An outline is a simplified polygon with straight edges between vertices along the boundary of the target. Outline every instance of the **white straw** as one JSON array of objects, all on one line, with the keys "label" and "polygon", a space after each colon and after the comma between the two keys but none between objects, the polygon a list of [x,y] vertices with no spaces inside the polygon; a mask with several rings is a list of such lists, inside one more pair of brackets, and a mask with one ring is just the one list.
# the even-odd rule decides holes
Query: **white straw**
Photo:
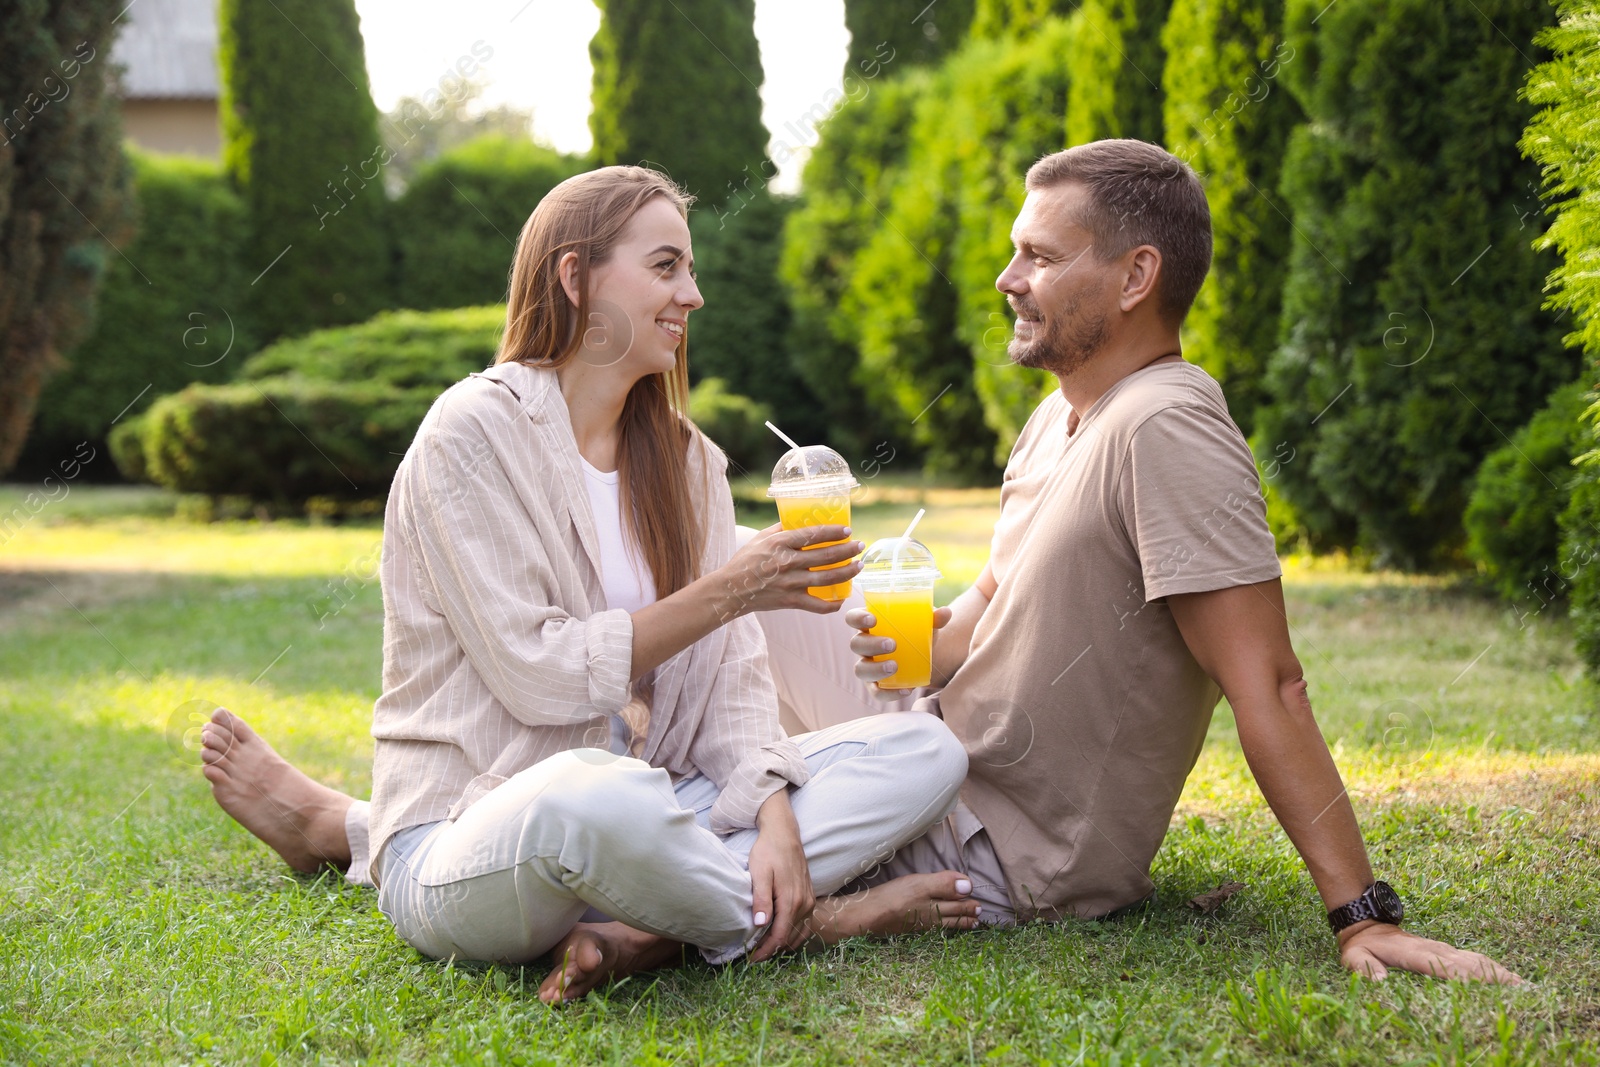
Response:
[{"label": "white straw", "polygon": [[898,584],[895,580],[898,575],[898,556],[901,549],[910,539],[913,531],[925,513],[925,508],[920,508],[911,521],[902,537],[897,543],[891,557],[890,569],[891,589]]},{"label": "white straw", "polygon": [[909,540],[915,527],[925,514],[925,509],[919,509],[902,536],[904,540]]},{"label": "white straw", "polygon": [[802,466],[803,475],[808,479],[810,478],[809,465],[804,452],[796,442],[777,427],[768,419],[764,424],[793,449],[801,452]]},{"label": "white straw", "polygon": [[802,448],[796,442],[768,420],[764,424],[781,439],[793,448],[797,449]]}]

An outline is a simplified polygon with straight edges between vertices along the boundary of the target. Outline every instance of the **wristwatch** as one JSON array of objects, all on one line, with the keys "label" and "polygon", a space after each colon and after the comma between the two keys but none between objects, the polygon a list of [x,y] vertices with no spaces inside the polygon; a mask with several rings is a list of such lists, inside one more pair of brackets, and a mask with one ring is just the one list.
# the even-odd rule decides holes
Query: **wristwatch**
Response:
[{"label": "wristwatch", "polygon": [[1328,912],[1328,920],[1335,934],[1356,923],[1370,919],[1389,924],[1400,925],[1404,912],[1402,901],[1394,889],[1386,882],[1377,880],[1356,899]]}]

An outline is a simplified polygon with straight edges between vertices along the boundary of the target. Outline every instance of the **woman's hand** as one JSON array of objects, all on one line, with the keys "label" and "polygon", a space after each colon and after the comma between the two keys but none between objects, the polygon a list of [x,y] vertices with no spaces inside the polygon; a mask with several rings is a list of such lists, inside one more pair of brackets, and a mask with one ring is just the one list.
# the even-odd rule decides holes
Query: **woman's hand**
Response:
[{"label": "woman's hand", "polygon": [[752,962],[760,962],[783,950],[810,918],[816,903],[809,871],[798,828],[786,790],[780,790],[766,800],[757,814],[758,836],[748,858],[753,891],[753,921],[757,928],[768,927],[766,935],[757,948],[748,958]]},{"label": "woman's hand", "polygon": [[[885,700],[897,700],[905,697],[907,691],[903,689],[884,690],[876,684],[896,672],[897,664],[894,660],[874,661],[873,656],[891,654],[897,645],[893,638],[872,635],[869,631],[876,623],[875,616],[862,607],[846,613],[845,622],[859,631],[850,641],[851,651],[862,657],[853,669],[857,678],[872,685],[873,696]],[[937,643],[937,631],[949,623],[953,614],[950,607],[939,607],[933,612],[933,626]]]},{"label": "woman's hand", "polygon": [[[860,562],[853,559],[864,549],[860,541],[848,540],[850,528],[836,525],[807,526],[786,532],[778,523],[759,532],[715,573],[719,617],[724,623],[749,612],[793,607],[822,614],[837,611],[843,601],[825,601],[808,593],[811,587],[839,584],[852,578],[860,571]],[[845,543],[807,550],[804,546],[841,540]],[[851,561],[836,569],[812,571],[811,568]]]}]

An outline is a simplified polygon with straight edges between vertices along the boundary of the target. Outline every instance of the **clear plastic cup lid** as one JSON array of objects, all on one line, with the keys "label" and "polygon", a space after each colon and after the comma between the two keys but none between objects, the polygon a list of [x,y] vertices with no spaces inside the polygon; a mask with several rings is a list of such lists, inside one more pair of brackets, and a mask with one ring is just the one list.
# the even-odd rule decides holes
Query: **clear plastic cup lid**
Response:
[{"label": "clear plastic cup lid", "polygon": [[917,540],[901,537],[890,537],[874,541],[861,556],[862,568],[855,580],[863,589],[876,591],[930,587],[942,576],[929,549]]},{"label": "clear plastic cup lid", "polygon": [[859,484],[853,475],[847,461],[835,451],[823,445],[812,445],[788,450],[780,459],[774,468],[768,495],[772,497],[825,496],[846,494]]}]

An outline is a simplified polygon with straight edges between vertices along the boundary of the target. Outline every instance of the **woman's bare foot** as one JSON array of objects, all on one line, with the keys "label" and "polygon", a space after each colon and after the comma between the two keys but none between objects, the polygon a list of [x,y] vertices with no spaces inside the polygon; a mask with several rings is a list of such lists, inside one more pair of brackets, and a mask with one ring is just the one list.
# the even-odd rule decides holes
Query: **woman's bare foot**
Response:
[{"label": "woman's bare foot", "polygon": [[600,924],[579,924],[551,950],[557,965],[540,985],[539,998],[547,1004],[568,1002],[581,997],[605,980],[682,963],[684,944],[631,928],[623,923],[614,921]]},{"label": "woman's bare foot", "polygon": [[809,923],[810,939],[796,944],[832,944],[851,936],[888,936],[936,928],[968,931],[977,925],[981,909],[977,901],[970,898],[971,885],[966,875],[955,870],[940,873],[906,875],[852,894],[830,897],[819,901]]},{"label": "woman's bare foot", "polygon": [[313,873],[326,863],[345,868],[352,861],[344,818],[353,798],[315,782],[286,761],[237,715],[218,707],[202,730],[202,772],[211,784],[216,802],[241,825],[274,849],[293,870]]}]

